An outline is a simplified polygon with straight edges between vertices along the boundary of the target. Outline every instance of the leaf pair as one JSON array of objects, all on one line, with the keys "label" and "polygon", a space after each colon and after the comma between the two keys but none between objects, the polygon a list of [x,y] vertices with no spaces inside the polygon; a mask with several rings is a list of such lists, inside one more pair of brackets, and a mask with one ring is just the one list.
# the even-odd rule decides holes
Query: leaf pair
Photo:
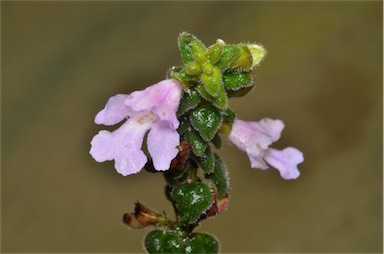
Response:
[{"label": "leaf pair", "polygon": [[146,235],[144,243],[148,253],[210,253],[219,253],[219,244],[217,240],[212,236],[207,234],[199,233],[193,233],[189,235],[185,236],[181,232],[177,231],[163,230],[153,230]]}]

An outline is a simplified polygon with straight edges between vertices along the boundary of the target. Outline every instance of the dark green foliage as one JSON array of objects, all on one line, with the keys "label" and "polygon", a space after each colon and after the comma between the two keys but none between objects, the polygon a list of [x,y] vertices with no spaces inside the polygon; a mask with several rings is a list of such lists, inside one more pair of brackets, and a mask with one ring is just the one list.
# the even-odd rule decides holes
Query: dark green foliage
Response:
[{"label": "dark green foliage", "polygon": [[217,133],[214,138],[213,138],[211,142],[212,142],[216,149],[220,149],[222,145],[222,141],[220,136],[219,133]]},{"label": "dark green foliage", "polygon": [[193,233],[186,242],[185,247],[184,246],[185,253],[218,253],[219,251],[219,244],[217,240],[212,236],[207,234],[199,233]]},{"label": "dark green foliage", "polygon": [[186,139],[188,143],[192,148],[193,153],[197,156],[202,156],[202,155],[205,151],[208,145],[202,138],[199,133],[192,128],[189,128],[185,134]]},{"label": "dark green foliage", "polygon": [[205,152],[201,157],[197,157],[196,159],[198,164],[203,170],[206,173],[210,173],[214,172],[215,158],[215,157],[212,151],[209,146],[208,146]]},{"label": "dark green foliage", "polygon": [[213,104],[216,107],[220,109],[226,109],[228,104],[227,95],[224,89],[220,89],[217,95],[218,96],[211,96],[206,90],[204,86],[200,84],[200,85],[197,86],[197,90],[202,97]]},{"label": "dark green foliage", "polygon": [[188,111],[196,107],[197,107],[201,100],[201,98],[199,94],[196,90],[196,89],[192,87],[186,90],[185,90],[178,109],[177,115],[180,116],[184,114]]},{"label": "dark green foliage", "polygon": [[202,214],[212,205],[213,199],[210,187],[203,183],[196,182],[194,183],[190,183],[182,184],[175,186],[172,191],[171,196],[177,209],[177,220],[180,225],[185,225],[192,224],[196,223]]},{"label": "dark green foliage", "polygon": [[176,232],[177,231],[161,230],[153,230],[146,235],[144,242],[145,247],[148,253],[183,253],[184,251],[183,242],[180,233]]},{"label": "dark green foliage", "polygon": [[199,133],[203,140],[207,142],[213,139],[217,132],[222,122],[222,116],[219,110],[215,107],[207,103],[200,104],[200,105],[191,111],[190,120],[193,126]]},{"label": "dark green foliage", "polygon": [[241,51],[238,45],[226,45],[223,47],[223,51],[221,57],[215,65],[219,68],[221,69],[225,69],[229,68],[231,63],[240,55]]},{"label": "dark green foliage", "polygon": [[251,74],[247,72],[239,72],[241,73],[233,72],[225,72],[223,75],[223,83],[225,88],[229,90],[233,90],[236,91],[241,89],[247,87],[253,86],[253,79]]},{"label": "dark green foliage", "polygon": [[210,174],[205,174],[205,178],[212,180],[216,187],[218,192],[218,197],[222,197],[226,196],[229,192],[229,183],[228,174],[226,166],[219,156],[215,154],[215,163],[214,172]]}]

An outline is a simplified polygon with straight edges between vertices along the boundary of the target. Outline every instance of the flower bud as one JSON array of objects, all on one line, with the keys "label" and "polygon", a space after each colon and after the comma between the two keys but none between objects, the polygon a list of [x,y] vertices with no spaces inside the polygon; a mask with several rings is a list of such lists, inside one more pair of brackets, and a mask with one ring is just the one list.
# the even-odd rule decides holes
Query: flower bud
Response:
[{"label": "flower bud", "polygon": [[139,229],[144,228],[148,226],[165,225],[172,225],[173,223],[165,218],[165,216],[161,214],[159,214],[149,209],[140,203],[138,201],[135,205],[135,212],[133,213],[125,213],[123,217],[123,222],[133,229]]},{"label": "flower bud", "polygon": [[250,50],[252,57],[252,68],[258,65],[264,58],[267,52],[266,51],[261,45],[253,44],[247,44],[246,47]]}]

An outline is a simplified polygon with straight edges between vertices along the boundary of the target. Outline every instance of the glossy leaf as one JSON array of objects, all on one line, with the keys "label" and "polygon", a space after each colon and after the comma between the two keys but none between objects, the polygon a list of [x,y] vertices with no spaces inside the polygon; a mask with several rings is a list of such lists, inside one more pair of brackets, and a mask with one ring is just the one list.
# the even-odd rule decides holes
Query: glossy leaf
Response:
[{"label": "glossy leaf", "polygon": [[205,151],[207,147],[207,143],[205,142],[197,131],[192,128],[189,128],[185,134],[187,142],[191,145],[193,153],[197,156],[202,156],[202,155]]},{"label": "glossy leaf", "polygon": [[211,96],[206,90],[204,86],[200,84],[200,85],[197,86],[197,90],[202,97],[207,100],[213,103],[214,106],[220,109],[226,109],[228,105],[228,101],[226,92],[225,92],[224,88],[220,89],[217,95],[218,96]]},{"label": "glossy leaf", "polygon": [[177,209],[177,215],[178,223],[182,225],[187,225],[196,223],[203,213],[210,207],[213,202],[213,199],[210,187],[203,183],[196,182],[192,183],[182,184],[175,186],[173,190],[171,195],[175,205]]},{"label": "glossy leaf", "polygon": [[192,49],[190,45],[190,43],[193,38],[190,34],[186,32],[182,32],[179,36],[178,40],[178,44],[182,59],[185,64],[194,60],[192,53]]},{"label": "glossy leaf", "polygon": [[241,73],[233,72],[225,72],[222,78],[224,87],[229,90],[234,90],[236,91],[241,89],[247,87],[253,86],[253,80],[252,75],[248,72],[239,72]]},{"label": "glossy leaf", "polygon": [[197,92],[195,88],[190,88],[186,90],[185,90],[182,98],[180,102],[178,110],[177,115],[180,116],[184,114],[188,111],[196,107],[197,107],[201,100],[200,94]]},{"label": "glossy leaf", "polygon": [[222,54],[223,50],[223,45],[219,44],[215,44],[208,48],[208,50],[207,54],[209,61],[213,64],[214,64],[218,61]]},{"label": "glossy leaf", "polygon": [[[210,65],[205,66],[202,74],[201,75],[201,80],[204,86],[206,91],[213,97],[217,96],[219,92],[223,89],[222,76],[220,69],[216,68],[209,64]],[[205,69],[209,69],[208,71]]]},{"label": "glossy leaf", "polygon": [[212,236],[207,234],[199,233],[193,233],[186,242],[185,247],[184,246],[185,251],[184,253],[192,254],[193,253],[218,253],[219,251],[219,242]]},{"label": "glossy leaf", "polygon": [[218,68],[223,69],[227,69],[234,60],[240,55],[241,51],[241,49],[236,45],[224,45],[223,47],[223,51],[221,56],[217,63],[215,64]]},{"label": "glossy leaf", "polygon": [[213,138],[211,142],[212,142],[216,149],[220,149],[222,146],[222,141],[220,136],[219,133],[217,133],[214,138]]},{"label": "glossy leaf", "polygon": [[218,197],[222,197],[226,196],[229,192],[229,180],[227,168],[223,161],[221,159],[216,153],[215,155],[215,161],[214,172],[210,174],[205,174],[205,178],[212,180],[216,187],[218,192]]},{"label": "glossy leaf", "polygon": [[153,230],[146,235],[144,242],[145,247],[148,253],[184,253],[183,239],[179,233],[175,231],[161,230]]},{"label": "glossy leaf", "polygon": [[198,105],[198,107],[192,110],[190,116],[190,120],[193,126],[199,133],[203,140],[207,142],[213,139],[217,132],[222,122],[222,116],[219,110],[215,107],[207,103]]},{"label": "glossy leaf", "polygon": [[210,148],[209,146],[208,146],[205,152],[202,156],[197,158],[197,162],[204,172],[209,174],[214,172],[215,158],[214,154]]}]

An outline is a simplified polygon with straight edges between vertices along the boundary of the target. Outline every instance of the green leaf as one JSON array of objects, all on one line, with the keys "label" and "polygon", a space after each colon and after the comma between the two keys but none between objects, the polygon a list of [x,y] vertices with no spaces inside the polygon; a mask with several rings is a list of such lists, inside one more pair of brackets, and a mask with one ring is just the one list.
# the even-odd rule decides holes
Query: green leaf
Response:
[{"label": "green leaf", "polygon": [[193,38],[193,36],[186,32],[182,32],[179,36],[178,41],[179,51],[180,49],[182,59],[185,64],[194,60],[192,53],[192,49],[191,48],[190,43]]},{"label": "green leaf", "polygon": [[236,91],[232,90],[228,90],[226,91],[228,96],[231,98],[234,97],[240,97],[244,96],[249,93],[249,92],[253,90],[254,86],[250,86],[248,87],[242,88]]},{"label": "green leaf", "polygon": [[181,168],[180,170],[172,171],[169,170],[164,172],[164,174],[163,174],[168,184],[174,185],[177,183],[183,182],[188,177],[188,173],[192,166],[189,160],[188,159]]},{"label": "green leaf", "polygon": [[161,230],[153,230],[146,235],[144,242],[145,247],[148,253],[184,253],[183,239],[179,233],[175,231]]},{"label": "green leaf", "polygon": [[236,115],[232,110],[228,109],[221,111],[223,118],[226,121],[233,122],[236,117]]},{"label": "green leaf", "polygon": [[214,64],[218,61],[222,54],[223,50],[223,45],[219,44],[215,44],[211,46],[208,49],[207,55],[209,60],[212,64]]},{"label": "green leaf", "polygon": [[197,156],[202,156],[202,155],[205,151],[208,145],[202,138],[198,132],[191,128],[185,133],[186,139],[189,145],[191,145],[193,153]]},{"label": "green leaf", "polygon": [[228,172],[226,166],[219,156],[215,153],[215,163],[214,172],[210,174],[205,174],[206,179],[210,179],[215,185],[217,189],[219,197],[223,197],[227,195],[229,192],[229,181]]},{"label": "green leaf", "polygon": [[212,142],[216,149],[220,149],[222,146],[222,141],[219,133],[217,133],[214,138],[213,138],[211,142]]},{"label": "green leaf", "polygon": [[223,75],[223,83],[225,88],[230,90],[234,90],[236,91],[241,89],[247,87],[253,86],[253,79],[252,75],[248,72],[239,72],[241,73],[233,72],[225,72]]},{"label": "green leaf", "polygon": [[178,110],[177,115],[180,116],[184,114],[188,111],[196,107],[197,107],[201,100],[201,98],[199,94],[196,90],[195,88],[190,88],[186,90],[185,90],[182,98],[180,102]]},{"label": "green leaf", "polygon": [[182,225],[186,225],[195,224],[201,216],[213,203],[213,199],[210,188],[207,184],[197,182],[193,183],[182,184],[175,186],[172,192],[172,198],[177,209],[177,216],[178,222]]},{"label": "green leaf", "polygon": [[189,75],[197,75],[201,73],[201,69],[199,64],[195,62],[189,62],[185,64],[185,72]]},{"label": "green leaf", "polygon": [[185,253],[189,254],[190,253],[218,253],[219,251],[219,242],[212,236],[207,234],[199,233],[193,233],[186,242],[184,249],[185,249]]},{"label": "green leaf", "polygon": [[204,103],[199,105],[199,106],[191,111],[190,118],[192,125],[199,133],[203,140],[207,142],[212,140],[216,134],[222,122],[222,116],[219,110],[215,107],[208,103]]},{"label": "green leaf", "polygon": [[238,57],[230,64],[230,68],[233,69],[249,70],[252,66],[252,55],[250,50],[247,46],[243,45],[239,45],[240,51],[240,53]]},{"label": "green leaf", "polygon": [[185,133],[188,129],[190,124],[189,119],[187,116],[181,116],[183,117],[179,117],[180,124],[178,129],[176,130],[181,134]]},{"label": "green leaf", "polygon": [[215,159],[214,154],[210,148],[209,146],[208,146],[204,154],[200,157],[196,158],[198,165],[202,168],[204,172],[209,174],[214,172]]},{"label": "green leaf", "polygon": [[240,55],[241,51],[241,49],[236,45],[224,45],[223,50],[223,52],[220,59],[219,60],[215,65],[219,68],[222,69],[227,69],[234,60]]},{"label": "green leaf", "polygon": [[201,84],[197,86],[197,90],[202,97],[207,100],[213,103],[213,105],[220,109],[226,109],[228,105],[228,101],[226,92],[225,92],[224,88],[220,89],[216,97],[210,95],[202,84]]},{"label": "green leaf", "polygon": [[222,78],[220,69],[209,64],[205,66],[204,65],[203,72],[201,75],[201,79],[206,91],[212,96],[214,97],[218,95],[218,94],[223,88]]},{"label": "green leaf", "polygon": [[194,36],[192,36],[190,43],[191,50],[193,58],[194,58],[197,63],[201,64],[206,61],[206,54],[207,50],[203,43]]}]

